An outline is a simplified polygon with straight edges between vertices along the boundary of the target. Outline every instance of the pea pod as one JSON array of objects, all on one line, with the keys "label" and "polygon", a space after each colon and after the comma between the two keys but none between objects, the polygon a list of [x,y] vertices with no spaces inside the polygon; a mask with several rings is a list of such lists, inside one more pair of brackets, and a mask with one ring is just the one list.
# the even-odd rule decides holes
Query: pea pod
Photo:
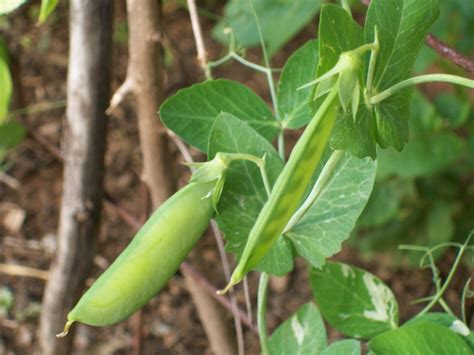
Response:
[{"label": "pea pod", "polygon": [[241,281],[245,275],[261,261],[281,234],[290,218],[296,210],[313,175],[324,151],[334,124],[340,105],[338,98],[338,90],[333,88],[295,146],[284,169],[278,178],[266,203],[260,213],[250,233],[242,256],[234,272],[229,283],[222,293],[226,292],[229,288]]},{"label": "pea pod", "polygon": [[166,283],[174,274],[182,261],[199,239],[207,227],[213,214],[212,196],[217,180],[201,182],[192,182],[176,193],[154,212],[127,247],[114,262],[97,280],[83,296],[67,316],[68,320],[63,333],[57,336],[65,336],[72,323],[77,321],[96,326],[104,326],[116,323],[128,317],[152,298]]}]

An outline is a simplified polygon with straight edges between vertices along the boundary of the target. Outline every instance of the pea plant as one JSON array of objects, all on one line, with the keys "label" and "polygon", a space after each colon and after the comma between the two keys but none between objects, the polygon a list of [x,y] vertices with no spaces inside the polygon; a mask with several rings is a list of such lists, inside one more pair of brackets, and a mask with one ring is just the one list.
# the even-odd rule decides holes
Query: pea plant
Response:
[{"label": "pea plant", "polygon": [[[197,241],[213,217],[227,240],[226,250],[236,255],[237,265],[222,293],[237,285],[252,269],[261,272],[258,300],[258,324],[262,354],[361,354],[361,340],[367,342],[369,351],[376,354],[439,353],[471,354],[474,349],[474,335],[466,325],[465,311],[458,318],[442,298],[466,250],[472,249],[469,236],[464,244],[456,244],[458,255],[446,280],[442,282],[432,254],[440,248],[404,247],[423,252],[422,265],[428,260],[436,290],[434,295],[420,301],[428,304],[416,317],[400,326],[397,301],[391,290],[375,275],[353,266],[326,260],[341,250],[341,244],[348,239],[372,192],[377,168],[377,150],[392,147],[401,152],[408,137],[408,127],[413,84],[438,81],[474,88],[474,80],[446,74],[433,74],[410,77],[414,64],[423,41],[439,13],[437,0],[373,0],[368,10],[364,28],[353,20],[348,2],[343,1],[341,6],[329,4],[321,6],[318,39],[311,40],[294,52],[285,65],[276,86],[264,45],[260,26],[253,3],[249,0],[249,9],[255,16],[256,29],[262,43],[265,65],[254,64],[239,55],[230,32],[229,53],[221,59],[207,64],[207,70],[232,59],[267,75],[273,110],[249,88],[237,82],[224,79],[211,79],[181,90],[164,102],[159,111],[162,122],[185,142],[208,155],[208,162],[191,164],[193,174],[190,183],[172,197],[151,216],[128,247],[84,295],[70,313],[62,336],[66,335],[71,324],[76,321],[98,326],[110,325],[127,318],[162,288]],[[294,257],[303,257],[310,269],[310,285],[317,303],[307,303],[268,336],[265,322],[268,275],[284,275],[292,270]],[[285,131],[303,128],[304,131],[285,162]],[[323,319],[349,338],[328,345]],[[466,285],[462,304],[473,293]],[[445,313],[430,312],[437,303]]]}]

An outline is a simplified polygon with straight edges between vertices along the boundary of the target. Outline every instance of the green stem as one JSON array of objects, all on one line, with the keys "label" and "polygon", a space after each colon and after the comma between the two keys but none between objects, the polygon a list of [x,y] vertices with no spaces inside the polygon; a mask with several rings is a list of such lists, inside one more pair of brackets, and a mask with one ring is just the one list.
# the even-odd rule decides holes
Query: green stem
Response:
[{"label": "green stem", "polygon": [[341,0],[341,5],[344,10],[348,12],[348,13],[352,18],[352,14],[350,6],[348,0]]},{"label": "green stem", "polygon": [[373,43],[375,47],[371,50],[371,54],[369,62],[368,73],[365,92],[364,95],[365,101],[367,106],[370,107],[370,97],[372,94],[372,87],[375,70],[377,58],[380,46],[379,47],[378,32],[376,25],[374,29],[374,34],[375,38]]},{"label": "green stem", "polygon": [[267,328],[265,317],[266,315],[267,295],[267,291],[269,279],[269,275],[262,271],[260,278],[258,292],[258,303],[257,318],[259,335],[261,350],[262,355],[268,355],[269,353],[268,345]]},{"label": "green stem", "polygon": [[215,61],[209,62],[207,64],[208,67],[211,68],[219,66],[225,63],[231,59],[232,59],[232,53],[234,52],[229,52],[223,57]]},{"label": "green stem", "polygon": [[439,299],[439,303],[446,313],[447,313],[452,316],[455,316],[454,312],[452,311],[448,305],[444,300],[445,299],[441,298]]},{"label": "green stem", "polygon": [[235,52],[231,52],[231,57],[242,64],[255,70],[266,74],[268,76],[270,69],[267,68],[254,63],[247,60],[236,53]]},{"label": "green stem", "polygon": [[313,188],[307,198],[301,206],[293,215],[287,224],[283,233],[288,232],[304,215],[307,211],[315,202],[324,190],[338,163],[344,154],[344,151],[340,150],[335,150],[332,154],[326,163]]},{"label": "green stem", "polygon": [[398,83],[382,92],[370,98],[370,104],[375,105],[381,102],[400,90],[413,85],[430,82],[445,82],[465,86],[470,88],[474,88],[474,80],[469,79],[453,75],[447,74],[428,74],[410,78]]},{"label": "green stem", "polygon": [[[465,324],[467,324],[467,319],[465,305],[466,307],[466,299],[468,298],[468,294],[470,290],[470,288],[471,278],[469,278],[466,283],[463,289],[461,303],[461,311],[462,319]],[[474,297],[474,296],[470,296],[473,297]]]},{"label": "green stem", "polygon": [[285,161],[285,142],[284,133],[284,129],[282,129],[278,136],[278,151],[280,156],[283,161]]},{"label": "green stem", "polygon": [[260,170],[265,189],[269,196],[271,192],[271,186],[265,168],[265,156],[262,158],[260,158],[250,154],[238,153],[220,153],[222,157],[224,157],[229,163],[233,161],[240,161],[238,160],[248,161],[252,162],[256,164]]},{"label": "green stem", "polygon": [[463,246],[460,249],[454,263],[446,280],[441,288],[433,298],[431,301],[417,316],[420,316],[430,311],[433,306],[440,300],[450,283],[457,269],[471,238],[474,234],[474,232],[471,232]]},{"label": "green stem", "polygon": [[273,76],[271,70],[270,62],[268,56],[266,49],[262,32],[258,16],[254,6],[252,0],[248,0],[249,4],[255,20],[259,37],[260,42],[263,54],[265,66],[267,67],[267,79],[274,109],[276,118],[279,120],[281,119],[278,108],[278,103],[275,88]]}]

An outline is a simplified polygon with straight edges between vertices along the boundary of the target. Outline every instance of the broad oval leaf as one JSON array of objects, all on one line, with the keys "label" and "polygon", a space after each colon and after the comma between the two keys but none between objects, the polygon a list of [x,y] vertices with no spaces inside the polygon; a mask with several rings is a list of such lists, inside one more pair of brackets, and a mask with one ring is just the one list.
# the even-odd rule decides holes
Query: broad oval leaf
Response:
[{"label": "broad oval leaf", "polygon": [[[289,318],[274,331],[268,342],[269,352],[273,355],[301,355],[322,354],[321,352],[326,346],[326,332],[323,320],[316,306],[312,303],[307,303],[301,307],[298,311]],[[332,355],[337,353],[328,353]]]},{"label": "broad oval leaf", "polygon": [[361,159],[352,156],[345,152],[323,191],[314,204],[299,222],[284,235],[291,241],[297,253],[308,261],[314,267],[321,267],[327,258],[340,251],[342,242],[348,238],[371,193],[375,179],[376,163],[369,158]]},{"label": "broad oval leaf", "polygon": [[377,29],[380,46],[374,73],[373,87],[378,93],[388,88],[407,78],[411,73],[419,51],[431,26],[439,15],[439,9],[438,0],[372,0],[368,10],[365,25],[365,39],[367,43],[373,42],[375,35],[375,27]]},{"label": "broad oval leaf", "polygon": [[[365,23],[365,37],[367,44],[375,39],[375,28],[377,30],[380,46],[374,73],[372,92],[377,93],[382,91],[407,78],[411,73],[418,54],[430,27],[438,16],[439,11],[438,0],[373,0],[370,4]],[[395,94],[375,107],[376,129],[375,136],[377,141],[382,148],[393,147],[400,152],[404,144],[408,139],[408,120],[410,113],[410,100],[412,89],[407,89]]]},{"label": "broad oval leaf", "polygon": [[361,355],[361,346],[359,341],[352,339],[346,339],[344,340],[338,341],[332,344],[321,352],[320,355]]},{"label": "broad oval leaf", "polygon": [[424,322],[436,324],[443,326],[449,329],[463,338],[474,352],[474,332],[469,329],[463,322],[454,316],[446,313],[435,313],[427,313],[416,317],[412,319],[405,323],[405,325],[409,325],[416,324]]},{"label": "broad oval leaf", "polygon": [[[320,8],[321,0],[296,0],[286,1],[264,0],[252,0],[261,27],[263,38],[270,56],[272,55],[291,38],[296,34],[316,15]],[[230,37],[224,33],[225,27],[230,27],[237,42],[241,45],[247,47],[255,46],[260,44],[260,40],[254,15],[248,0],[232,0],[227,2],[224,12],[224,17],[213,30],[214,35],[220,42],[228,43]]]},{"label": "broad oval leaf", "polygon": [[244,121],[270,141],[279,131],[278,124],[266,103],[250,89],[244,85],[234,81],[220,79],[203,82],[181,90],[166,100],[160,108],[160,117],[166,126],[190,144],[203,152],[207,152],[210,132],[217,116],[222,112],[229,113]]},{"label": "broad oval leaf", "polygon": [[[241,257],[250,231],[259,213],[267,199],[267,194],[264,187],[260,171],[253,162],[239,161],[231,164],[226,174],[226,180],[222,194],[219,201],[217,220],[219,227],[224,233],[227,241],[226,250],[237,255],[237,260]],[[283,162],[271,144],[245,123],[232,115],[224,113],[218,116],[210,136],[209,147],[209,158],[212,159],[217,152],[250,154],[260,157],[265,155],[266,165],[266,173],[272,186],[283,168]],[[260,269],[273,274],[282,275],[291,270],[293,266],[293,258],[290,243],[282,237],[277,241],[263,261]]]},{"label": "broad oval leaf", "polygon": [[408,325],[379,335],[370,340],[369,345],[369,349],[378,355],[434,355],[443,354],[472,355],[472,351],[461,337],[446,329],[446,327],[436,324],[423,322],[418,324]]},{"label": "broad oval leaf", "polygon": [[[332,4],[327,4],[322,6],[319,28],[319,53],[318,76],[322,75],[331,69],[338,61],[340,55],[344,52],[352,50],[364,44],[364,31],[362,27],[356,23],[348,13],[339,6]],[[332,148],[336,150],[345,150],[358,157],[364,157],[369,156],[375,159],[376,155],[375,143],[374,120],[373,113],[366,109],[365,103],[360,103],[356,121],[354,121],[352,112],[346,113],[341,112],[336,121],[333,131],[330,143]],[[312,104],[313,110],[317,109],[321,102],[318,100]]]},{"label": "broad oval leaf", "polygon": [[313,268],[310,275],[310,284],[320,310],[326,320],[337,330],[346,335],[363,339],[369,339],[381,333],[397,328],[398,322],[398,304],[391,290],[379,279],[369,272],[353,266],[341,263],[329,262],[321,270]]},{"label": "broad oval leaf", "polygon": [[312,80],[316,75],[316,70],[319,58],[318,53],[318,44],[317,40],[310,40],[291,55],[284,66],[280,79],[277,94],[279,113],[288,128],[296,129],[304,126],[311,120],[312,116],[309,106],[309,102],[313,88],[310,87],[299,90],[300,87]]}]

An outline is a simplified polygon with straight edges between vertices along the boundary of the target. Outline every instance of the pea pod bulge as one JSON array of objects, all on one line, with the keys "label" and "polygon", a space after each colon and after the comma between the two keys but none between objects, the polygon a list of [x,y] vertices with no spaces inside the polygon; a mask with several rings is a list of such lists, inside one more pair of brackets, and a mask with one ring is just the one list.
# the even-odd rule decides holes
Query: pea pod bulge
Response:
[{"label": "pea pod bulge", "polygon": [[217,180],[201,182],[192,182],[176,193],[157,209],[139,231],[127,247],[106,271],[102,274],[68,314],[64,332],[57,336],[65,336],[72,323],[76,321],[95,326],[104,326],[114,324],[128,317],[150,300],[167,282],[177,270],[182,261],[194,246],[206,229],[214,212],[212,201],[212,197]]}]

